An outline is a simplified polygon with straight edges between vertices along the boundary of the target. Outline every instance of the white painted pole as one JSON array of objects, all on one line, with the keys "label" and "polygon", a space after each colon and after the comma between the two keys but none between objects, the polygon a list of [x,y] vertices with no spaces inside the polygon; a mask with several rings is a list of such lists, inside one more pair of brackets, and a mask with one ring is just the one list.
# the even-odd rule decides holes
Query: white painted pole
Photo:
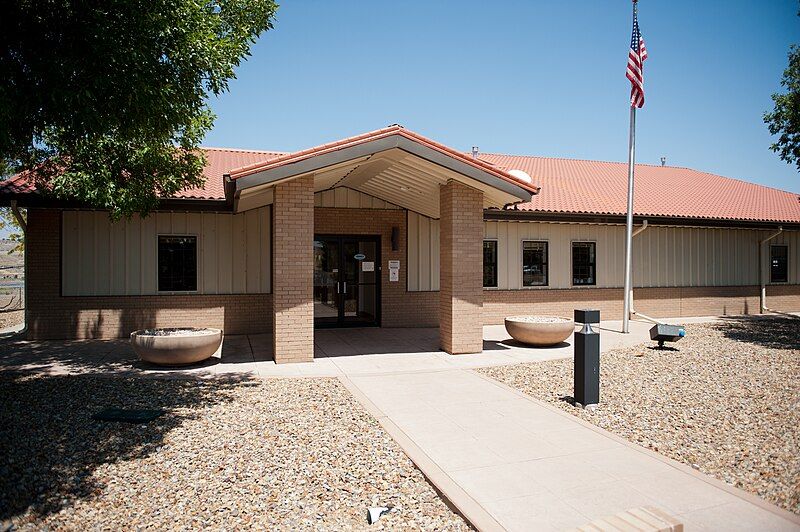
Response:
[{"label": "white painted pole", "polygon": [[635,156],[635,136],[636,114],[636,107],[632,105],[630,111],[629,151],[628,164],[628,186],[627,207],[626,230],[625,261],[623,318],[622,333],[629,333],[630,304],[632,285],[632,242],[633,220],[634,178]]}]

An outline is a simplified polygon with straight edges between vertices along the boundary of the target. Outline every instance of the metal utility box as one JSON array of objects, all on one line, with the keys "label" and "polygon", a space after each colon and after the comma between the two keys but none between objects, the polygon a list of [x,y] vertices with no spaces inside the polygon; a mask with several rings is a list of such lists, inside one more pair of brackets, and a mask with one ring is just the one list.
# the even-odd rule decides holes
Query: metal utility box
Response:
[{"label": "metal utility box", "polygon": [[600,323],[600,311],[591,309],[574,309],[574,322],[581,324],[585,324]]},{"label": "metal utility box", "polygon": [[665,342],[675,342],[686,336],[684,328],[679,326],[663,324],[656,324],[649,330],[651,340],[658,341],[659,347],[663,347]]},{"label": "metal utility box", "polygon": [[600,319],[599,310],[582,309],[574,312],[575,322],[583,324],[583,328],[574,334],[574,396],[575,402],[583,406],[599,404],[599,373],[600,351],[600,335],[591,328],[591,323],[599,323]]}]

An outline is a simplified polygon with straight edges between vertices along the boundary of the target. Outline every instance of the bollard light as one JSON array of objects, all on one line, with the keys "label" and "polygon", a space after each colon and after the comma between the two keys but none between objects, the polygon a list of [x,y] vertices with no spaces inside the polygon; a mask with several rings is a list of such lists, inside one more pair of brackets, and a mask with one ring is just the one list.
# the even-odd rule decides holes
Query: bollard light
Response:
[{"label": "bollard light", "polygon": [[574,338],[574,397],[576,404],[584,407],[599,404],[599,387],[600,335],[592,329],[591,324],[600,322],[600,310],[584,309],[580,310],[576,309],[574,313],[574,321],[582,326],[581,330],[575,333]]}]

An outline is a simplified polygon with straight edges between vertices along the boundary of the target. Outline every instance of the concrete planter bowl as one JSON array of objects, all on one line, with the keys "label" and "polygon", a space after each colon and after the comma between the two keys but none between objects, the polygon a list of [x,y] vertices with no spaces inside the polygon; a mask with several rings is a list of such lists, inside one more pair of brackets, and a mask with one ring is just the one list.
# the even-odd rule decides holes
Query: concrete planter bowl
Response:
[{"label": "concrete planter bowl", "polygon": [[568,338],[575,328],[574,321],[566,318],[551,316],[514,316],[505,318],[505,327],[510,336],[521,343],[536,346],[552,346],[562,342]]},{"label": "concrete planter bowl", "polygon": [[203,361],[211,357],[220,347],[222,340],[222,330],[210,328],[159,328],[141,330],[131,333],[130,340],[133,348],[140,360],[158,365],[169,366],[181,366],[193,364]]}]

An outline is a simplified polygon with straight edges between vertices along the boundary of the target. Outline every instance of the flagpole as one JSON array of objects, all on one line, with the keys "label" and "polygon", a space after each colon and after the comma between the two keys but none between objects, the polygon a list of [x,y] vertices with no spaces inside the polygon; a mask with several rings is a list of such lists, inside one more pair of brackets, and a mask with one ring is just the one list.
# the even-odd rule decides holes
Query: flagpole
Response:
[{"label": "flagpole", "polygon": [[633,220],[634,174],[635,160],[635,138],[636,116],[636,107],[631,104],[630,113],[629,142],[628,167],[628,185],[627,206],[626,229],[625,261],[623,317],[622,333],[629,333],[629,324],[631,297],[632,242]]},{"label": "flagpole", "polygon": [[[636,116],[636,106],[631,103],[630,112],[629,137],[628,172],[628,186],[626,228],[625,263],[624,288],[623,315],[622,332],[629,333],[629,323],[631,306],[632,248],[633,214],[634,182],[635,156],[635,138]],[[637,0],[633,0],[633,13],[635,18],[637,7]]]}]

